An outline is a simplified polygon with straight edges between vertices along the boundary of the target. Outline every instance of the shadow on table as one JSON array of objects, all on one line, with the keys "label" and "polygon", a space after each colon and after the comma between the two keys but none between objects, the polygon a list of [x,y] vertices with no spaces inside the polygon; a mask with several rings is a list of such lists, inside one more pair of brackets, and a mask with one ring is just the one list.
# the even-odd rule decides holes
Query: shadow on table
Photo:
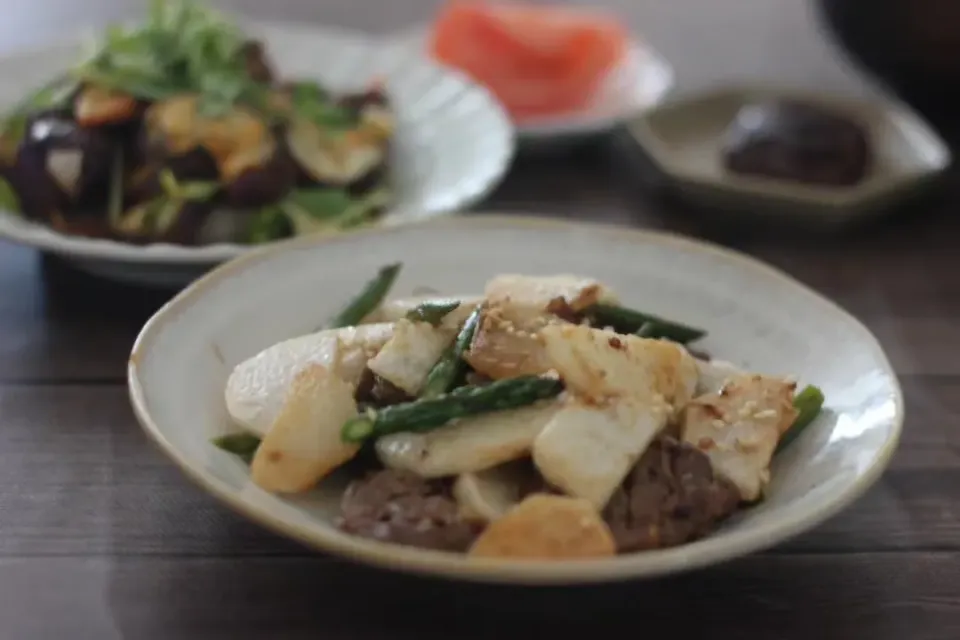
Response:
[{"label": "shadow on table", "polygon": [[116,560],[109,583],[109,604],[123,637],[144,640],[175,637],[185,639],[215,637],[246,638],[482,638],[556,636],[587,638],[689,634],[694,638],[718,637],[727,640],[787,637],[795,637],[799,626],[820,640],[873,637],[886,617],[875,607],[879,583],[900,592],[911,578],[887,575],[882,569],[862,571],[856,581],[839,576],[824,562],[815,562],[807,569],[790,557],[758,556],[706,571],[660,581],[585,588],[520,589],[508,587],[461,584],[389,574],[318,557],[285,558]]},{"label": "shadow on table", "polygon": [[143,323],[161,306],[176,293],[178,289],[162,288],[148,288],[106,280],[81,272],[57,257],[46,255],[40,257],[40,268],[46,299],[46,312],[56,316],[69,316],[73,318],[94,318],[122,322]]}]

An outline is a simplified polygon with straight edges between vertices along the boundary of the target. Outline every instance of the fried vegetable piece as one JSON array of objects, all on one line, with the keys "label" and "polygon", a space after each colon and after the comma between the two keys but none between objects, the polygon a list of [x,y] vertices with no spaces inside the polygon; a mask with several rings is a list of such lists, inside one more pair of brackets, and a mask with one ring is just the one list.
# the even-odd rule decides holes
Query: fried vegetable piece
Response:
[{"label": "fried vegetable piece", "polygon": [[376,443],[377,454],[386,467],[410,471],[422,477],[441,477],[481,470],[528,455],[535,439],[561,406],[557,401],[545,401],[530,406],[466,417],[451,425],[423,433],[409,431],[387,435],[378,439]]},{"label": "fried vegetable piece", "polygon": [[570,495],[588,500],[598,510],[602,510],[611,496],[639,459],[650,443],[665,426],[669,408],[663,403],[649,402],[627,397],[617,398],[600,405],[572,397],[537,436],[532,448],[534,464],[546,480]]},{"label": "fried vegetable piece", "polygon": [[280,413],[269,429],[253,458],[251,472],[253,481],[264,490],[280,493],[296,493],[308,490],[337,467],[349,460],[359,451],[359,445],[343,442],[340,437],[340,430],[344,422],[357,413],[353,386],[333,374],[324,366],[315,364],[305,369],[295,377]]},{"label": "fried vegetable piece", "polygon": [[719,391],[696,398],[684,408],[681,424],[682,439],[691,444],[707,455],[717,473],[727,478],[737,486],[744,501],[754,501],[760,497],[770,478],[769,463],[780,439],[794,422],[799,412],[792,402],[796,383],[776,377],[753,374],[743,374],[729,379]]},{"label": "fried vegetable piece", "polygon": [[490,524],[474,543],[469,552],[469,556],[549,560],[606,557],[616,555],[615,541],[607,525],[589,501],[571,497],[541,494],[533,494],[508,511],[504,516]]}]

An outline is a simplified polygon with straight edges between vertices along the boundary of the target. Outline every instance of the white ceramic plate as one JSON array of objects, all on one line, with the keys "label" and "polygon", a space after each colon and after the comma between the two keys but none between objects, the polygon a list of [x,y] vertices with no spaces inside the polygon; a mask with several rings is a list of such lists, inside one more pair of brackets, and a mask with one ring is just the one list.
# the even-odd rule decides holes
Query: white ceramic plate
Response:
[{"label": "white ceramic plate", "polygon": [[[456,72],[441,68],[423,57],[409,56],[399,59],[373,39],[357,33],[335,29],[268,23],[250,23],[247,30],[265,40],[266,50],[282,76],[314,78],[340,92],[365,87],[372,78],[383,76],[400,120],[391,164],[398,198],[383,224],[393,225],[455,212],[476,203],[496,186],[510,165],[515,147],[513,128],[498,102],[487,91]],[[141,247],[110,241],[69,237],[0,211],[0,237],[73,259],[79,266],[103,276],[130,281],[176,285],[186,283],[214,265],[248,251],[249,247],[232,243],[190,247],[159,244]],[[26,92],[76,62],[81,38],[71,42],[39,48],[0,60],[0,105],[12,105]]]},{"label": "white ceramic plate", "polygon": [[[669,63],[647,44],[635,39],[621,64],[612,72],[596,96],[582,109],[576,111],[541,117],[516,124],[517,133],[523,142],[545,141],[589,136],[606,133],[622,122],[662,101],[674,84],[674,73]],[[424,55],[426,51],[426,30],[423,26],[395,35],[391,40],[399,55]]]},{"label": "white ceramic plate", "polygon": [[[253,253],[219,268],[184,291],[147,323],[137,340],[129,364],[129,386],[136,415],[151,438],[191,479],[240,513],[276,531],[333,554],[378,566],[468,580],[519,583],[582,583],[655,576],[700,567],[771,546],[812,527],[846,507],[878,479],[896,448],[903,418],[901,390],[885,354],[869,330],[837,306],[778,271],[733,251],[673,236],[624,229],[492,216],[458,218],[354,234],[326,241],[298,239]],[[768,500],[734,518],[712,536],[685,546],[600,560],[517,563],[395,546],[341,534],[333,525],[344,480],[331,478],[305,497],[290,499],[266,493],[250,483],[247,465],[209,444],[210,438],[231,430],[223,399],[224,384],[233,366],[282,339],[310,332],[356,292],[381,264],[397,260],[405,263],[393,294],[403,296],[422,286],[454,294],[480,292],[488,277],[504,271],[545,274],[574,270],[611,284],[626,302],[710,330],[704,348],[739,365],[769,373],[792,374],[825,390],[827,410],[776,460]]]}]

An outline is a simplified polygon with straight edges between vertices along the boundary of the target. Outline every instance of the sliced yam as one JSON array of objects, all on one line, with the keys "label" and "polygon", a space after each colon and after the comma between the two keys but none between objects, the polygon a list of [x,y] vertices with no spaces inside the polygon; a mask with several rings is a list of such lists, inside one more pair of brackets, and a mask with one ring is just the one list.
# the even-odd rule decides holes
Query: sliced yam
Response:
[{"label": "sliced yam", "polygon": [[562,298],[575,311],[580,311],[591,305],[601,301],[613,303],[617,300],[614,292],[598,281],[593,279],[572,275],[540,276],[531,276],[515,274],[504,274],[495,277],[488,282],[485,288],[485,297],[490,304],[510,302],[538,307],[544,309],[557,298]]},{"label": "sliced yam", "polygon": [[385,467],[409,471],[425,478],[451,476],[486,469],[528,455],[534,440],[558,410],[559,404],[555,399],[526,407],[490,413],[462,419],[450,425],[424,433],[404,432],[380,437],[376,443],[376,451]]},{"label": "sliced yam", "polygon": [[695,395],[697,396],[718,391],[731,377],[743,373],[743,371],[731,363],[720,360],[712,360],[708,361],[697,361],[696,363],[698,370],[698,378],[695,391]]},{"label": "sliced yam", "polygon": [[514,507],[503,516],[490,524],[474,543],[469,552],[470,556],[553,560],[585,558],[608,557],[616,554],[616,546],[612,534],[598,512],[589,501],[570,497],[541,494],[533,494]]},{"label": "sliced yam", "polygon": [[286,397],[282,410],[268,430],[251,463],[251,475],[254,482],[264,490],[279,493],[296,493],[309,490],[320,480],[336,468],[353,457],[359,449],[359,445],[344,443],[340,436],[343,423],[357,414],[357,407],[353,397],[353,387],[319,364],[309,366],[297,374]]},{"label": "sliced yam", "polygon": [[425,295],[385,301],[379,308],[364,319],[363,323],[380,322],[395,322],[406,317],[407,314],[421,304],[430,303],[441,305],[459,301],[460,305],[446,316],[441,323],[441,327],[453,329],[458,328],[463,325],[467,318],[482,300],[480,296],[447,296]]},{"label": "sliced yam", "polygon": [[453,486],[452,493],[459,506],[462,518],[472,521],[486,523],[494,521],[501,517],[520,501],[522,488],[530,469],[526,461],[515,461],[480,471],[465,473],[458,476]]},{"label": "sliced yam", "polygon": [[769,465],[781,435],[791,426],[798,413],[792,404],[796,384],[780,378],[755,374],[740,374],[730,378],[719,391],[695,398],[684,410],[681,423],[682,439],[696,447],[708,456],[716,472],[734,483],[740,491],[743,501],[754,501],[760,497],[770,478]]},{"label": "sliced yam", "polygon": [[626,397],[614,400],[604,405],[588,404],[576,397],[570,399],[539,434],[533,444],[532,455],[536,467],[548,482],[570,495],[585,499],[598,510],[602,510],[614,492],[619,486],[653,439],[665,427],[668,408],[663,404],[649,403]]},{"label": "sliced yam", "polygon": [[366,365],[371,371],[412,396],[417,396],[431,370],[452,342],[456,335],[454,330],[437,327],[425,322],[412,322],[402,319],[395,323],[393,334],[377,354]]},{"label": "sliced yam", "polygon": [[551,368],[538,333],[547,325],[562,323],[559,319],[547,313],[540,307],[524,303],[502,301],[491,305],[484,309],[470,348],[464,355],[466,362],[477,372],[494,380],[529,375],[537,375]]},{"label": "sliced yam", "polygon": [[645,399],[661,398],[671,405],[683,406],[692,395],[698,376],[695,359],[680,345],[670,342],[617,334],[611,331],[591,328],[583,325],[561,324],[544,327],[540,333],[546,355],[552,368],[558,372],[568,388],[588,398],[597,400],[612,396],[632,396]]},{"label": "sliced yam", "polygon": [[236,366],[229,377],[225,389],[225,401],[228,412],[236,424],[262,436],[279,414],[289,388],[298,373],[313,364],[324,366],[355,388],[368,362],[392,336],[394,326],[391,322],[323,331],[287,340],[272,346]]}]

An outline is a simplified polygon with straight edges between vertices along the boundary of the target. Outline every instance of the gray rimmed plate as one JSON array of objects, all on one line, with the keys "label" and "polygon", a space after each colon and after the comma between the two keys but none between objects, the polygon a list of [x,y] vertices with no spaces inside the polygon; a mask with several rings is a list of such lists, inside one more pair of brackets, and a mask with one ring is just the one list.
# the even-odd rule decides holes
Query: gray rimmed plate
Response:
[{"label": "gray rimmed plate", "polygon": [[[771,546],[813,527],[850,504],[880,477],[897,445],[903,418],[903,402],[897,379],[880,345],[864,326],[839,307],[775,269],[733,251],[667,234],[490,215],[447,219],[351,234],[327,240],[303,238],[256,251],[213,271],[181,293],[146,324],[134,346],[128,369],[130,396],[139,422],[162,451],[202,488],[247,517],[275,531],[332,554],[381,567],[464,580],[525,584],[574,584],[652,577],[706,566]],[[754,370],[797,375],[801,381],[819,385],[827,396],[826,410],[775,462],[766,501],[732,519],[713,535],[685,546],[597,560],[516,562],[403,547],[345,535],[333,525],[345,479],[328,478],[316,491],[294,499],[266,493],[251,483],[247,465],[214,447],[209,438],[231,430],[224,402],[224,385],[232,367],[278,341],[315,330],[383,264],[398,260],[405,264],[393,293],[403,297],[422,287],[456,295],[478,292],[492,275],[509,271],[543,274],[577,271],[613,286],[625,302],[708,329],[704,347],[717,356]]]},{"label": "gray rimmed plate", "polygon": [[[666,102],[639,115],[627,124],[625,131],[628,141],[638,146],[664,176],[667,187],[680,199],[703,209],[755,218],[774,223],[780,221],[838,228],[886,214],[934,184],[951,162],[951,154],[945,143],[919,116],[903,105],[882,97],[871,100],[841,97],[783,89],[755,87],[728,87]],[[722,151],[728,130],[742,106],[774,99],[790,99],[825,107],[850,118],[862,126],[870,139],[874,158],[864,179],[852,187],[824,187],[736,174],[726,169],[722,161]]]}]

